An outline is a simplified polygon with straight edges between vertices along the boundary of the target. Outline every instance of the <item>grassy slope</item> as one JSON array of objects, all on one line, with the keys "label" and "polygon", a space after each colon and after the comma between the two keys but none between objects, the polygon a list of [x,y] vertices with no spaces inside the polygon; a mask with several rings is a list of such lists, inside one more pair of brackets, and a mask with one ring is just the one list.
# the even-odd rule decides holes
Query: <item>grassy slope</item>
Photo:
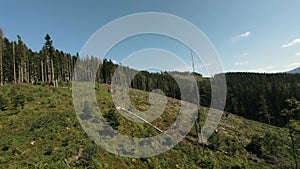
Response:
[{"label": "grassy slope", "polygon": [[[279,141],[282,141],[282,145],[289,143],[287,132],[285,129],[275,127],[244,119],[233,115],[223,116],[222,120],[218,128],[218,133],[214,134],[210,140],[212,146],[206,147],[203,156],[202,149],[197,143],[194,130],[179,144],[175,147],[167,152],[158,156],[142,159],[133,159],[117,156],[107,152],[93,143],[85,133],[81,127],[74,113],[71,94],[71,90],[67,88],[58,88],[54,89],[49,87],[35,86],[23,85],[25,86],[18,86],[8,85],[1,88],[0,93],[3,98],[9,98],[6,111],[0,111],[0,168],[68,168],[66,161],[69,158],[78,154],[79,149],[83,147],[83,154],[79,160],[70,162],[68,166],[78,168],[235,168],[270,168],[280,165],[276,163],[267,162],[266,158],[259,158],[255,155],[248,152],[245,148],[247,144],[251,141],[251,137],[257,134],[262,136],[266,133],[271,132],[275,134]],[[156,135],[157,133],[154,129],[146,125],[132,123],[119,116],[120,125],[118,130],[122,133],[137,137]],[[168,98],[168,103],[167,108],[162,117],[153,122],[162,129],[166,129],[175,119],[180,105],[178,100]],[[98,102],[102,112],[106,112],[110,109],[114,109],[108,85],[99,85],[96,90]],[[143,91],[131,90],[131,99],[136,108],[142,110],[147,110],[150,105],[147,100],[149,94]],[[284,161],[285,165],[290,165],[291,161],[290,155],[283,152],[283,156],[275,160]],[[21,97],[25,99],[25,104],[23,109],[21,105],[13,105],[11,103]],[[207,112],[207,108],[202,108],[202,111]]]}]

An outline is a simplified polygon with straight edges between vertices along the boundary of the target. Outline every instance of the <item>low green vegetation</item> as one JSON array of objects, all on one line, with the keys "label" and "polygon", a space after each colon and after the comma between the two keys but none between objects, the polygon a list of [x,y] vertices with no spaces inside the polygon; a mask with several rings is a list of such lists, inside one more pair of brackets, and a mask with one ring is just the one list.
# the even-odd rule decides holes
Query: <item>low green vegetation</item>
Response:
[{"label": "low green vegetation", "polygon": [[[174,148],[160,155],[148,158],[136,159],[122,157],[110,153],[98,146],[86,135],[79,122],[74,111],[71,91],[69,87],[54,88],[46,85],[4,85],[0,89],[0,168],[99,168],[190,168],[291,168],[295,166],[291,142],[288,129],[268,125],[226,113],[224,114],[216,132],[210,138],[204,148],[197,143],[197,137],[194,129]],[[148,125],[131,122],[118,113],[112,101],[109,85],[100,84],[96,86],[97,101],[103,115],[110,125],[121,133],[136,137],[148,137],[159,134],[155,129]],[[152,123],[161,129],[165,130],[174,122],[180,108],[180,103],[177,99],[168,98],[167,106],[164,113]],[[137,109],[143,111],[149,109],[148,92],[130,89],[130,100]],[[202,106],[201,110],[203,117],[207,115],[208,109]]]}]

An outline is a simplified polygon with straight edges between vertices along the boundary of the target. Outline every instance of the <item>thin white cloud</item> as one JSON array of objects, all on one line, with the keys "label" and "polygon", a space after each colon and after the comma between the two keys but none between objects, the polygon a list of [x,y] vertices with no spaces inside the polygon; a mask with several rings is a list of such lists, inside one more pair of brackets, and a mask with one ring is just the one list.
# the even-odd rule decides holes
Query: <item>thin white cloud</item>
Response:
[{"label": "thin white cloud", "polygon": [[244,52],[246,53],[241,53],[234,55],[233,56],[233,57],[238,58],[245,58],[249,56],[249,53],[248,53]]},{"label": "thin white cloud", "polygon": [[250,69],[235,70],[225,71],[228,72],[247,72],[264,73],[277,73],[286,72],[298,67],[300,67],[300,62],[296,63],[293,63],[291,64],[278,67],[272,66],[261,67]]},{"label": "thin white cloud", "polygon": [[240,35],[240,37],[247,37],[252,33],[250,32],[245,32],[245,33]]},{"label": "thin white cloud", "polygon": [[247,61],[243,62],[235,62],[236,67],[237,66],[241,66],[245,65],[249,63],[250,62]]},{"label": "thin white cloud", "polygon": [[242,56],[248,56],[250,54],[248,53],[243,53]]},{"label": "thin white cloud", "polygon": [[264,70],[269,70],[275,67],[271,66],[268,66],[264,68],[266,69]]},{"label": "thin white cloud", "polygon": [[280,69],[276,67],[272,66],[268,66],[266,67],[262,67],[254,69],[247,70],[247,72],[263,73],[274,73],[285,72],[288,70],[286,69],[282,69],[282,68]]},{"label": "thin white cloud", "polygon": [[293,63],[286,66],[286,68],[290,68],[289,69],[293,68],[300,67],[300,62],[296,62],[298,63]]},{"label": "thin white cloud", "polygon": [[282,45],[283,49],[284,48],[290,47],[296,44],[300,43],[300,38],[296,39],[294,39],[294,40],[287,44]]},{"label": "thin white cloud", "polygon": [[247,31],[249,32],[246,32],[242,34],[232,37],[231,41],[232,39],[232,43],[236,43],[237,42],[242,38],[246,38],[250,36],[251,32]]},{"label": "thin white cloud", "polygon": [[300,56],[300,52],[295,54],[297,55],[295,56]]},{"label": "thin white cloud", "polygon": [[272,73],[272,72],[265,70],[267,69],[261,68],[255,68],[257,69],[253,69],[247,70],[247,72],[260,73]]}]

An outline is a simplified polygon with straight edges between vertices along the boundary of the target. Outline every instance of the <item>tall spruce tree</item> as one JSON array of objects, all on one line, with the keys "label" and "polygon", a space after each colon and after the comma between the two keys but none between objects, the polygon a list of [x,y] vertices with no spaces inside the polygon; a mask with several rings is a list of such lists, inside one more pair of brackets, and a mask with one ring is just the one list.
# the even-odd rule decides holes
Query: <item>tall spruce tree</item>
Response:
[{"label": "tall spruce tree", "polygon": [[54,83],[54,72],[53,63],[54,51],[53,42],[49,34],[46,34],[45,38],[45,42],[42,49],[42,52],[45,58],[45,63],[41,65],[44,66],[45,70],[44,70],[46,75],[47,81]]}]

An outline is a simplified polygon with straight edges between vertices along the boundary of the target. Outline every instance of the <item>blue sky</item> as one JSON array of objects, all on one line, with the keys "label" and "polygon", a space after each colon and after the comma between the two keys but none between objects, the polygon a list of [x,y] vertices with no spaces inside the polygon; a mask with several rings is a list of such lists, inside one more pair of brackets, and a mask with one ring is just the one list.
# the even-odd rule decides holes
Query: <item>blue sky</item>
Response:
[{"label": "blue sky", "polygon": [[[224,71],[243,71],[272,72],[285,71],[300,66],[300,12],[299,8],[300,4],[300,0],[292,0],[288,1],[278,0],[246,0],[242,1],[234,0],[209,0],[205,1],[199,0],[184,1],[174,0],[170,1],[164,0],[108,0],[80,1],[66,0],[62,1],[54,0],[50,1],[30,0],[11,0],[2,3],[0,13],[0,26],[3,30],[5,36],[12,40],[16,40],[16,36],[19,34],[28,47],[36,51],[40,50],[44,42],[45,33],[49,33],[54,42],[54,46],[59,49],[67,52],[73,54],[80,51],[91,35],[104,25],[120,17],[131,14],[141,12],[160,12],[176,15],[189,21],[198,27],[209,39],[216,49],[222,62]],[[161,48],[172,51],[176,54],[189,56],[189,51],[182,48],[181,52],[179,52],[179,45],[174,42],[173,48],[163,44],[164,39],[158,40],[154,37],[146,37],[148,45],[142,45],[138,48],[134,45],[140,44],[141,40],[137,37],[132,39],[127,45],[114,48],[109,57],[119,62],[127,55],[134,51],[133,49],[140,49],[144,47],[159,47],[159,43],[151,44],[151,42],[157,42],[161,41]],[[190,60],[183,57],[189,65]],[[197,59],[195,64],[202,64]],[[201,65],[198,71],[202,72]]]}]

